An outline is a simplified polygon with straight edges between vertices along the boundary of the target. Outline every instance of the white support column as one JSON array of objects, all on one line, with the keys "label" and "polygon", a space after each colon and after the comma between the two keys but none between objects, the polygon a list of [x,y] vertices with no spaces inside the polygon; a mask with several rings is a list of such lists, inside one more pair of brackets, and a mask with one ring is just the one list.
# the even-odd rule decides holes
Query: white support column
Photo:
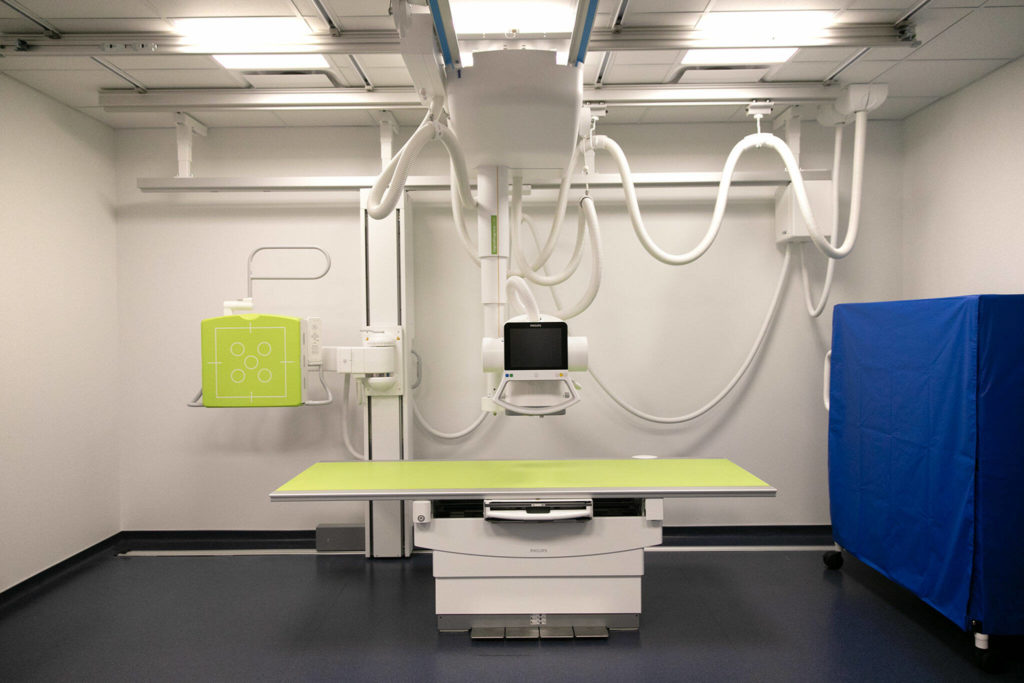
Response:
[{"label": "white support column", "polygon": [[208,131],[207,127],[186,113],[178,111],[175,115],[177,146],[178,168],[178,178],[193,178],[192,163],[192,146],[194,133],[205,137]]},{"label": "white support column", "polygon": [[[508,276],[508,264],[510,247],[509,226],[509,168],[502,166],[484,166],[477,169],[478,231],[478,252],[481,264],[481,299],[484,314],[483,337],[502,337],[505,318],[505,282]],[[491,396],[497,387],[500,378],[498,373],[488,373],[487,396]]]},{"label": "white support column", "polygon": [[[361,241],[363,249],[365,324],[367,328],[397,329],[401,342],[397,347],[402,355],[398,362],[407,367],[405,332],[411,328],[409,299],[406,295],[409,279],[406,269],[407,244],[405,238],[408,201],[403,199],[392,214],[381,220],[372,219],[366,211],[369,189],[360,191],[361,207]],[[364,451],[369,461],[402,460],[411,458],[411,411],[407,409],[408,385],[403,381],[398,392],[380,396],[368,391],[364,411]],[[412,549],[412,525],[406,500],[366,503],[366,556],[375,558],[408,556]]]}]

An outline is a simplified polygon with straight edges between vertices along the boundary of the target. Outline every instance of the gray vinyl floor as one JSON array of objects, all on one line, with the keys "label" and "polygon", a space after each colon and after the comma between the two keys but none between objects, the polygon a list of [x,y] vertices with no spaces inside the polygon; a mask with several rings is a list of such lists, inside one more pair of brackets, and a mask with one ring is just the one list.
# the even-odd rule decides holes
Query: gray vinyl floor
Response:
[{"label": "gray vinyl floor", "polygon": [[851,558],[840,572],[825,571],[818,551],[724,552],[648,552],[640,631],[614,633],[605,641],[517,641],[471,642],[467,634],[438,634],[435,629],[430,555],[369,562],[358,556],[101,557],[44,589],[0,607],[0,681],[589,681],[921,681],[1024,680],[1024,641],[1018,637],[995,640],[1008,659],[999,675],[984,674],[973,664],[971,639],[917,599]]}]

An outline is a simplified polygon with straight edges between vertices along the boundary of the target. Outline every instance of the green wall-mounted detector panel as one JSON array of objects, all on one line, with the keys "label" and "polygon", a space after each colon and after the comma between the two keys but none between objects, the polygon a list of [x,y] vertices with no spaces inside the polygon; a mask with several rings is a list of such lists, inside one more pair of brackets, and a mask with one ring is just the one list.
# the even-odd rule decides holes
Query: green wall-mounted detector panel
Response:
[{"label": "green wall-mounted detector panel", "polygon": [[301,322],[298,318],[270,315],[243,314],[204,319],[201,324],[203,404],[208,407],[252,407],[297,406],[302,404],[302,361]]}]

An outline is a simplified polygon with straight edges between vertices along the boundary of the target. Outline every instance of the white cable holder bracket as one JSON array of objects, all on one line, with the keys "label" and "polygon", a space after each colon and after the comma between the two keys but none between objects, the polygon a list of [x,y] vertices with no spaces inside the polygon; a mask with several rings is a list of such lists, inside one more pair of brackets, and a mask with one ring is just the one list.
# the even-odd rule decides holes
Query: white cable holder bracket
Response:
[{"label": "white cable holder bracket", "polygon": [[758,134],[762,133],[761,126],[761,119],[766,116],[770,116],[774,108],[774,103],[770,100],[753,100],[747,106],[746,111],[746,115],[755,119],[757,127]]},{"label": "white cable holder bracket", "polygon": [[207,127],[187,113],[179,111],[175,113],[175,121],[177,144],[178,178],[193,178],[192,159],[193,133],[205,137],[209,131]]}]

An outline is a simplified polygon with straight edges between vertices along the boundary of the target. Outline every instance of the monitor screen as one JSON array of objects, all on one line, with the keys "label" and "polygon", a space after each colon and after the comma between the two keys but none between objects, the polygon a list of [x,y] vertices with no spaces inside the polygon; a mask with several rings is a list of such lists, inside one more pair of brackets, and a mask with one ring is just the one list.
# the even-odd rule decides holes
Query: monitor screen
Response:
[{"label": "monitor screen", "polygon": [[504,358],[506,370],[565,370],[568,366],[568,336],[566,322],[511,322],[504,325]]}]

